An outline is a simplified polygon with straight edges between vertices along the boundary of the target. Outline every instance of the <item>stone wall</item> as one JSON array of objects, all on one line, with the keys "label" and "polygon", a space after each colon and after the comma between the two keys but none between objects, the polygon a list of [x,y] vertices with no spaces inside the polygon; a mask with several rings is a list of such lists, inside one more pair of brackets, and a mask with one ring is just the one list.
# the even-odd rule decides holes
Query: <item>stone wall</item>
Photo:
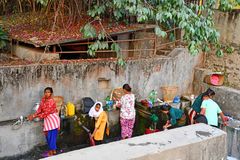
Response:
[{"label": "stone wall", "polygon": [[217,11],[215,13],[215,25],[218,30],[220,33],[220,40],[224,45],[228,45],[232,46],[236,49],[235,50],[232,54],[228,54],[225,52],[223,57],[217,57],[214,53],[206,55],[206,68],[210,69],[214,71],[220,71],[224,72],[225,76],[225,85],[228,86],[235,88],[240,89],[240,68],[239,64],[240,58],[240,38],[239,34],[240,26],[240,13],[235,12],[231,13],[225,13]]},{"label": "stone wall", "polygon": [[239,51],[235,51],[234,53],[230,54],[226,54],[222,57],[218,57],[214,54],[211,54],[207,55],[205,67],[213,71],[220,71],[224,73],[225,80],[224,85],[238,89],[240,89],[240,64],[239,66],[240,56]]},{"label": "stone wall", "polygon": [[[116,64],[116,59],[103,60],[103,59],[79,61],[63,61],[53,64],[20,66],[2,67],[0,69],[0,122],[17,118],[21,115],[28,115],[30,112],[35,102],[39,101],[43,94],[44,87],[50,86],[53,87],[54,94],[63,96],[66,102],[71,101],[78,107],[82,97],[91,97],[95,100],[99,100],[103,101],[106,96],[110,95],[112,89],[121,86],[125,83],[129,83],[132,87],[137,99],[146,98],[149,93],[152,89],[158,91],[158,97],[162,98],[161,86],[171,85],[178,86],[178,94],[182,94],[187,92],[191,93],[192,89],[192,84],[195,66],[202,62],[201,55],[194,57],[189,54],[185,49],[178,48],[167,56],[159,56],[147,59],[129,59],[125,68],[119,68]],[[44,143],[43,139],[37,139],[41,133],[31,132],[32,139],[26,139],[22,141],[22,134],[26,134],[30,130],[31,130],[40,124],[31,123],[28,128],[13,131],[8,129],[4,132],[0,131],[0,140],[2,140],[0,147],[0,157],[21,154],[28,150],[38,143]],[[12,149],[12,146],[21,146],[21,144],[28,145],[24,151],[16,148]],[[6,135],[10,135],[8,137],[9,142],[7,144],[3,145]],[[19,141],[15,141],[14,138],[19,139]],[[7,127],[11,127],[9,125],[4,126]]]},{"label": "stone wall", "polygon": [[239,46],[240,42],[239,32],[240,28],[240,16],[239,12],[226,12],[217,11],[216,9],[214,16],[215,26],[220,33],[221,34],[220,38],[221,42],[230,44],[234,44],[238,46]]},{"label": "stone wall", "polygon": [[214,90],[216,94],[213,99],[217,102],[224,113],[224,114],[232,116],[236,119],[240,119],[240,108],[239,104],[240,98],[240,91],[236,89],[224,86],[215,86],[209,85],[203,82],[204,77],[211,71],[206,69],[200,68],[196,68],[195,71],[193,85],[193,90],[196,96],[197,95],[204,91],[208,88],[210,88]]},{"label": "stone wall", "polygon": [[108,159],[112,159],[113,155],[115,160],[178,160],[227,160],[227,150],[226,133],[223,131],[204,124],[197,124],[170,130],[142,136],[136,137],[129,139],[111,143],[101,145],[83,149],[70,152],[47,158],[46,160],[60,160],[64,159],[79,160],[88,160],[92,159],[97,160]]}]

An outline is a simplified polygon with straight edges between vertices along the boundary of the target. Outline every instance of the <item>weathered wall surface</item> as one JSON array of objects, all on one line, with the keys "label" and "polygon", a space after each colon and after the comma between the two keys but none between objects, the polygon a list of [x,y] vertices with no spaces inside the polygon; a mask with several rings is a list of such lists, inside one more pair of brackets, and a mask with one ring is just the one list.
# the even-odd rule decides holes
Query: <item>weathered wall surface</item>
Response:
[{"label": "weathered wall surface", "polygon": [[220,71],[224,72],[226,81],[225,80],[225,85],[240,89],[240,67],[239,63],[240,59],[240,38],[239,34],[240,28],[240,13],[225,13],[216,11],[215,14],[215,25],[218,30],[220,33],[220,41],[224,44],[233,46],[236,50],[231,54],[224,53],[224,57],[218,58],[214,53],[212,54],[208,54],[206,57],[206,68],[208,68],[214,71]]},{"label": "weathered wall surface", "polygon": [[[153,88],[157,90],[161,99],[162,95],[160,88],[161,86],[170,85],[175,85],[179,87],[178,94],[189,92],[191,92],[194,69],[194,67],[201,62],[201,55],[194,57],[189,54],[185,49],[175,49],[168,57],[164,56],[161,56],[149,59],[136,59],[128,60],[127,63],[126,68],[117,68],[115,60],[104,61],[100,59],[99,60],[81,61],[74,61],[70,62],[64,61],[58,64],[5,67],[0,67],[0,121],[15,119],[21,115],[28,115],[30,112],[35,102],[39,101],[43,94],[44,87],[50,86],[53,87],[54,94],[64,96],[65,102],[70,101],[78,105],[82,97],[90,96],[95,100],[102,100],[108,95],[110,95],[112,89],[121,86],[125,83],[130,83],[137,98],[145,98]],[[0,138],[1,142],[0,149],[0,157],[21,154],[30,149],[36,144],[45,142],[42,138],[37,138],[42,132],[31,132],[31,139],[23,139],[24,135],[35,128],[39,124],[31,123],[29,126],[22,130],[5,130],[4,132],[0,131]],[[16,146],[27,145],[24,150],[11,147]],[[4,144],[3,140],[5,139],[7,134],[9,142]],[[2,125],[0,129],[4,129]],[[14,139],[20,139],[17,141]],[[7,125],[6,127],[11,127]]]},{"label": "weathered wall surface", "polygon": [[158,90],[160,98],[162,96],[160,89],[161,86],[170,85],[175,85],[179,87],[179,94],[187,91],[191,91],[191,85],[193,77],[193,68],[198,64],[201,57],[193,57],[190,55],[183,49],[176,49],[167,57],[161,57],[149,59],[129,60],[125,69],[121,68],[116,68],[116,61],[104,61],[100,60],[88,62],[64,64],[63,61],[61,64],[21,66],[11,67],[1,67],[0,72],[0,121],[13,119],[22,115],[27,115],[30,111],[35,102],[39,101],[43,93],[44,88],[48,86],[53,87],[55,95],[59,95],[64,96],[65,102],[70,101],[75,103],[79,103],[80,99],[87,96],[91,97],[95,100],[103,100],[108,95],[110,95],[112,89],[121,86],[125,83],[130,83],[133,89],[133,92],[140,98],[146,97],[152,89]]},{"label": "weathered wall surface", "polygon": [[19,154],[23,154],[28,151],[29,151],[35,146],[40,144],[43,145],[45,144],[45,137],[43,136],[42,125],[41,123],[24,123],[22,127],[17,130],[12,130],[12,126],[8,125],[0,126],[0,157],[9,156]]},{"label": "weathered wall surface", "polygon": [[59,59],[59,55],[57,54],[47,53],[47,51],[45,54],[43,49],[40,49],[27,47],[20,45],[13,45],[12,48],[14,54],[20,58],[23,59],[30,61],[38,62],[44,59],[45,60],[55,59]]},{"label": "weathered wall surface", "polygon": [[221,12],[216,10],[214,16],[215,26],[221,34],[220,38],[221,42],[230,44],[234,44],[239,45],[240,43],[239,31],[240,29],[240,16],[239,12],[225,12],[227,13]]},{"label": "weathered wall surface", "polygon": [[148,135],[145,135],[129,139],[111,143],[105,144],[100,146],[96,146],[70,152],[47,158],[47,160],[61,160],[63,159],[80,160],[92,159],[97,160],[108,159],[112,159],[114,153],[114,160],[128,160],[132,159],[137,160],[198,160],[227,160],[226,133],[221,130],[212,127],[204,124],[197,124],[188,126]]},{"label": "weathered wall surface", "polygon": [[225,81],[225,85],[228,86],[235,88],[240,89],[240,67],[239,63],[240,59],[240,51],[235,51],[234,53],[230,54],[226,54],[222,57],[217,57],[216,55],[212,54],[207,55],[206,62],[206,68],[210,69],[213,71],[220,71],[224,73]]},{"label": "weathered wall surface", "polygon": [[196,68],[195,71],[193,85],[193,89],[195,94],[198,94],[204,91],[208,88],[210,87],[212,89],[216,92],[216,95],[214,96],[214,100],[218,103],[223,112],[228,115],[232,116],[237,119],[240,119],[240,108],[239,104],[240,98],[240,91],[236,89],[224,86],[212,86],[202,82],[206,74],[210,72],[210,70],[200,68]]}]

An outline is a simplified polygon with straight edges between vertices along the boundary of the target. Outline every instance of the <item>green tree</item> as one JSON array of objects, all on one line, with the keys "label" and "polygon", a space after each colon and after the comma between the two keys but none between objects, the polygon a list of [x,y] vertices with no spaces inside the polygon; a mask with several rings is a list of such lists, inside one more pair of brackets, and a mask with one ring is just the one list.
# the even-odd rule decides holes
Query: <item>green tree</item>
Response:
[{"label": "green tree", "polygon": [[[210,51],[210,48],[215,48],[217,56],[222,56],[223,54],[219,40],[219,35],[218,31],[214,27],[213,16],[216,5],[216,0],[205,0],[203,5],[200,5],[192,3],[187,3],[183,0],[111,0],[107,1],[103,0],[93,0],[91,7],[88,12],[89,15],[96,18],[105,18],[107,14],[116,21],[125,21],[127,17],[135,16],[138,23],[152,23],[156,24],[155,31],[157,36],[165,37],[168,34],[163,30],[168,29],[175,27],[179,27],[184,33],[183,37],[183,41],[188,45],[188,51],[193,55],[197,55],[200,51],[206,52]],[[236,4],[231,1],[221,0],[219,2],[219,9],[223,11],[227,11],[231,10],[232,6]],[[88,29],[83,31],[88,32]],[[97,50],[97,47],[93,49]]]},{"label": "green tree", "polygon": [[0,26],[0,49],[4,49],[2,48],[6,47],[8,39],[7,33],[3,31],[3,30]]}]

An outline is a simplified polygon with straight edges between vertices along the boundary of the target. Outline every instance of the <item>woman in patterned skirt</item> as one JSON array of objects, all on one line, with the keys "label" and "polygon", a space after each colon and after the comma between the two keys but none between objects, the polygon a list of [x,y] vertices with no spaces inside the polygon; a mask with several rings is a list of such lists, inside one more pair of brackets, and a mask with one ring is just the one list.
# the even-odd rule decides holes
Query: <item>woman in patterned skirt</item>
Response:
[{"label": "woman in patterned skirt", "polygon": [[132,137],[132,134],[135,121],[136,112],[134,106],[135,108],[135,97],[133,93],[131,93],[131,88],[128,84],[124,84],[123,87],[123,88],[125,95],[122,96],[118,104],[118,107],[120,107],[120,119],[121,131],[121,135],[122,139],[124,139]]}]

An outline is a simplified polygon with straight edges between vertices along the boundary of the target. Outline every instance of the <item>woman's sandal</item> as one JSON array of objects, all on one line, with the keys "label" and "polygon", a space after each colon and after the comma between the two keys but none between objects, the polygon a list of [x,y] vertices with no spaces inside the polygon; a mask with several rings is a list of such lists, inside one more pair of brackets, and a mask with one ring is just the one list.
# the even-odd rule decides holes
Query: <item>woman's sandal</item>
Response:
[{"label": "woman's sandal", "polygon": [[43,158],[49,157],[50,156],[48,151],[47,151],[41,154],[42,159]]}]

